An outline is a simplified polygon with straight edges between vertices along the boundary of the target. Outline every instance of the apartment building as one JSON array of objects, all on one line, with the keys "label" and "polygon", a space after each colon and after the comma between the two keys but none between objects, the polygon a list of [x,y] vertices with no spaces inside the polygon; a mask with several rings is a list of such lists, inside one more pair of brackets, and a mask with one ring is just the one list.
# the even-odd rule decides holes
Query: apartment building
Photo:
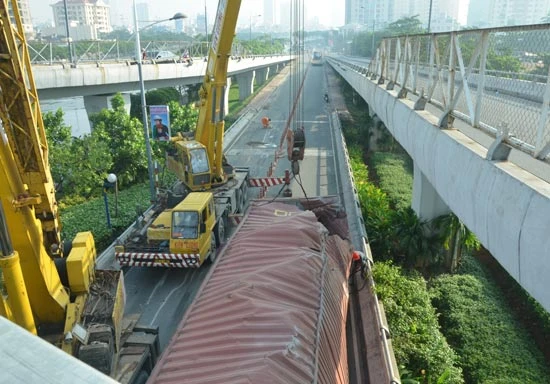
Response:
[{"label": "apartment building", "polygon": [[[110,19],[110,7],[101,0],[67,0],[67,11],[69,26],[69,34],[73,40],[78,40],[97,39],[100,33],[108,33],[112,31]],[[62,36],[66,36],[65,2],[63,0],[51,5],[53,10],[54,18],[57,34]]]}]

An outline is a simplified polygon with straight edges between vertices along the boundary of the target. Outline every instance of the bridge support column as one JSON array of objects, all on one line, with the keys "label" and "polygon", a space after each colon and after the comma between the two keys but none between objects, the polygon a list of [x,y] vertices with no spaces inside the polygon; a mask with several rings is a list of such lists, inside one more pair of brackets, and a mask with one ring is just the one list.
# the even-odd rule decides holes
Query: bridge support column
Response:
[{"label": "bridge support column", "polygon": [[255,72],[251,71],[236,76],[239,87],[239,100],[242,101],[244,100],[252,94],[254,89],[254,84]]},{"label": "bridge support column", "polygon": [[227,79],[227,83],[224,98],[224,115],[227,115],[229,112],[229,93],[232,82],[231,77],[228,76]]},{"label": "bridge support column", "polygon": [[272,76],[278,73],[280,68],[279,64],[275,64],[269,67],[269,72],[271,76]]},{"label": "bridge support column", "polygon": [[[103,109],[111,109],[111,100],[114,95],[93,95],[91,96],[84,96],[84,106],[88,115],[99,112]],[[130,99],[130,94],[126,93],[123,93],[122,96],[124,100],[126,113],[130,113],[131,100]]]},{"label": "bridge support column", "polygon": [[255,73],[256,85],[260,86],[264,84],[267,80],[269,75],[270,70],[268,66],[267,68],[264,68],[255,70]]},{"label": "bridge support column", "polygon": [[447,214],[451,212],[446,204],[439,195],[436,190],[421,171],[415,163],[414,168],[413,193],[412,200],[412,207],[421,220],[430,220],[442,215]]}]

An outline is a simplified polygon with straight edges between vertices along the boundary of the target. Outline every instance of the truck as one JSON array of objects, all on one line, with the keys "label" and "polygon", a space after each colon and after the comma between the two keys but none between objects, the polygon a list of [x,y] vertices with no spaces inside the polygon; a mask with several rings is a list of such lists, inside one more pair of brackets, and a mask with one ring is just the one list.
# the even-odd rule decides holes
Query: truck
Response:
[{"label": "truck", "polygon": [[[214,261],[217,251],[224,241],[226,226],[245,212],[248,200],[249,169],[245,167],[234,167],[228,163],[223,153],[225,99],[227,83],[227,69],[241,1],[237,0],[224,0],[219,2],[205,74],[199,93],[199,113],[196,131],[192,137],[180,135],[171,138],[166,155],[166,168],[175,174],[178,180],[170,189],[160,192],[150,212],[139,217],[132,232],[115,247],[115,258],[122,267],[137,266],[175,268],[196,268],[207,262]],[[197,232],[193,238],[181,237],[181,233],[171,229],[177,220],[193,217]]]},{"label": "truck", "polygon": [[23,25],[17,0],[0,2],[1,31],[0,38],[0,274],[0,315],[108,375],[122,382],[134,382],[150,372],[158,354],[158,330],[140,327],[138,319],[124,316],[125,293],[123,287],[123,273],[119,271],[96,270],[96,250],[92,232],[82,232],[70,241],[62,241],[60,234],[61,226],[53,181],[48,160],[48,146]]},{"label": "truck", "polygon": [[237,229],[204,280],[196,296],[150,376],[148,383],[186,383],[193,384],[244,383],[316,383],[349,384],[348,364],[354,360],[348,357],[348,344],[346,334],[347,309],[350,295],[348,281],[352,267],[354,250],[348,238],[347,219],[336,197],[319,199],[311,198],[296,200],[282,198],[277,201],[253,200]]}]

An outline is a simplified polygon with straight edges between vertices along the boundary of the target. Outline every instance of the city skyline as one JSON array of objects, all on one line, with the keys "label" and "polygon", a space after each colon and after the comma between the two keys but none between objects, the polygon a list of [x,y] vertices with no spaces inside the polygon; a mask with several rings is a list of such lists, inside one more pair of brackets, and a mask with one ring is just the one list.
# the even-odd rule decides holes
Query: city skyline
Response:
[{"label": "city skyline", "polygon": [[[198,2],[189,3],[184,6],[178,6],[171,0],[136,0],[136,4],[145,3],[149,4],[149,15],[152,20],[158,20],[170,17],[177,12],[181,12],[187,15],[190,19],[194,20],[198,14],[203,14],[206,8],[209,24],[213,22],[215,13],[217,9],[218,0],[205,0]],[[308,20],[318,19],[320,25],[327,27],[341,27],[344,23],[344,7],[336,4],[331,0],[304,0],[305,12]],[[129,26],[133,25],[133,0],[102,0],[111,7],[111,20],[115,21],[112,25],[124,25]],[[51,5],[63,0],[29,0],[31,19],[34,25],[46,23],[54,20]],[[251,16],[263,14],[264,0],[242,0],[238,24],[242,27],[249,25]],[[273,0],[280,5],[291,0]],[[262,15],[257,24],[263,25]]]}]

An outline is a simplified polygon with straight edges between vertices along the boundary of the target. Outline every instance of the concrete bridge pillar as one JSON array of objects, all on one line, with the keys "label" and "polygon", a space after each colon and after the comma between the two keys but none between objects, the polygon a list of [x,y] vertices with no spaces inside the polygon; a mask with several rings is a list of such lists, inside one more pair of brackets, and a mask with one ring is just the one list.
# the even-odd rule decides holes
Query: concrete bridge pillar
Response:
[{"label": "concrete bridge pillar", "polygon": [[264,84],[267,80],[269,75],[270,70],[269,67],[264,68],[255,70],[255,73],[256,85],[260,86]]},{"label": "concrete bridge pillar", "polygon": [[436,190],[421,171],[415,163],[414,168],[413,193],[411,206],[421,220],[430,220],[442,215],[447,214],[451,212],[449,208],[439,195]]},{"label": "concrete bridge pillar", "polygon": [[232,82],[231,77],[228,76],[227,79],[227,84],[224,97],[224,115],[227,115],[229,112],[229,93]]},{"label": "concrete bridge pillar", "polygon": [[269,72],[272,76],[279,72],[280,66],[279,68],[279,64],[275,64],[269,67]]},{"label": "concrete bridge pillar", "polygon": [[243,73],[236,76],[239,87],[239,100],[242,101],[244,100],[252,94],[254,89],[254,85],[255,71],[248,71],[250,72]]},{"label": "concrete bridge pillar", "polygon": [[[88,115],[99,112],[103,109],[111,109],[111,100],[114,95],[98,95],[84,96],[84,106]],[[125,109],[128,114],[130,113],[131,102],[129,93],[122,93],[125,105]]]}]

